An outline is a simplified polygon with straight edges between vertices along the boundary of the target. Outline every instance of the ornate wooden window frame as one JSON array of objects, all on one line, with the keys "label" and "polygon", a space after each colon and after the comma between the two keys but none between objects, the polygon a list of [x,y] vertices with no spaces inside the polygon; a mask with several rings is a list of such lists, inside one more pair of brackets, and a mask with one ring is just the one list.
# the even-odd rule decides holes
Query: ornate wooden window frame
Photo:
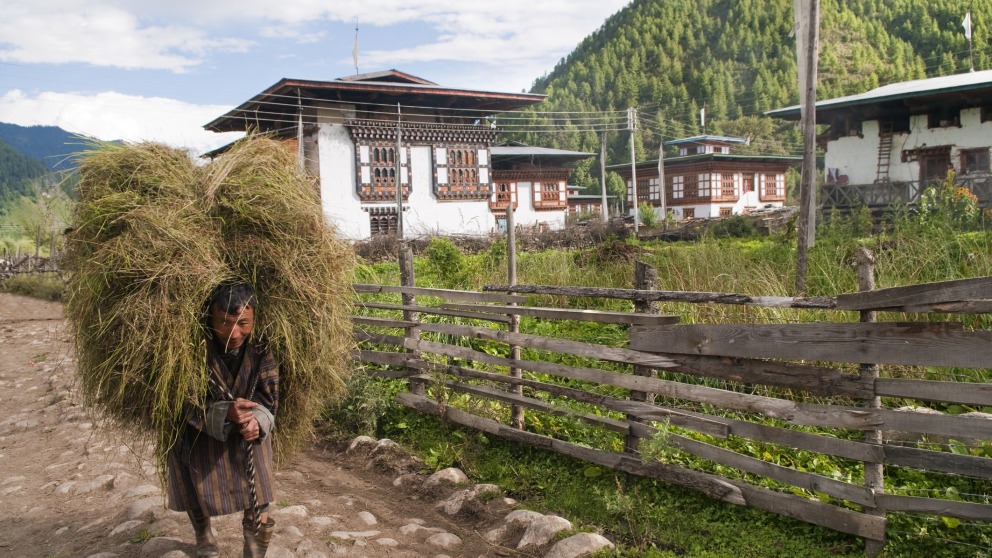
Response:
[{"label": "ornate wooden window frame", "polygon": [[[395,158],[396,144],[378,141],[356,144],[356,190],[362,202],[375,201],[387,201],[396,199],[396,162]],[[400,151],[400,180],[404,202],[408,199],[411,188],[410,155],[408,145],[402,145]]]},{"label": "ornate wooden window frame", "polygon": [[532,198],[533,206],[535,211],[543,211],[562,210],[567,208],[567,183],[565,179],[544,178],[539,181],[533,182],[532,193]]},{"label": "ornate wooden window frame", "polygon": [[469,200],[481,200],[489,198],[491,191],[490,155],[488,146],[480,144],[456,144],[438,144],[433,146],[434,176],[434,191],[436,199],[446,201]]},{"label": "ornate wooden window frame", "polygon": [[511,180],[499,180],[498,178],[494,180],[491,196],[490,194],[489,206],[490,210],[495,213],[505,213],[511,203],[514,210],[517,210],[519,205],[517,183]]}]

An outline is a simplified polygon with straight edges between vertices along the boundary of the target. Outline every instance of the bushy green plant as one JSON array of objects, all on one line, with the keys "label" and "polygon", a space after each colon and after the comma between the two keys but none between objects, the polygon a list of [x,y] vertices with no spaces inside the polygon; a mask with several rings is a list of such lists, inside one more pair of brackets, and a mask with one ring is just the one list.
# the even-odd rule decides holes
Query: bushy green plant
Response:
[{"label": "bushy green plant", "polygon": [[954,171],[949,171],[944,181],[928,186],[922,196],[920,204],[919,219],[921,225],[925,228],[937,228],[959,230],[970,230],[976,227],[980,222],[982,214],[978,206],[978,199],[968,188],[959,184],[955,181],[956,177]]},{"label": "bushy green plant", "polygon": [[426,269],[431,275],[437,286],[453,289],[465,289],[470,287],[474,274],[474,270],[468,258],[448,238],[434,237],[424,252]]},{"label": "bushy green plant", "polygon": [[659,222],[659,218],[651,204],[647,202],[642,202],[638,207],[638,214],[641,224],[648,228],[654,228]]},{"label": "bushy green plant", "polygon": [[338,429],[351,435],[365,435],[376,437],[382,419],[394,405],[393,398],[398,390],[402,387],[398,381],[377,378],[364,371],[352,375],[348,381],[345,395],[326,410],[325,417],[331,419]]},{"label": "bushy green plant", "polygon": [[740,215],[734,215],[716,222],[709,230],[712,235],[718,238],[722,237],[743,238],[755,235],[757,231],[752,220]]}]

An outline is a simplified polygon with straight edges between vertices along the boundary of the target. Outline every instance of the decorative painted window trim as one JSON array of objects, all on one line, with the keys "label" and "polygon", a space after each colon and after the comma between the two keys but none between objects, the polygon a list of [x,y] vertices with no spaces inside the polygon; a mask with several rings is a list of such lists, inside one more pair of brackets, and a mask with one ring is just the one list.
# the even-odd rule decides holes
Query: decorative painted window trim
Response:
[{"label": "decorative painted window trim", "polygon": [[491,180],[489,148],[485,145],[445,144],[433,146],[434,178],[434,196],[439,200],[481,200],[489,198],[491,191]]},{"label": "decorative painted window trim", "polygon": [[533,182],[532,191],[532,200],[534,211],[542,211],[561,210],[567,208],[567,184],[565,180],[545,180],[538,182]]},{"label": "decorative painted window trim", "polygon": [[[362,207],[362,210],[369,214],[370,236],[382,236],[397,235],[399,222],[397,208],[395,205],[384,205]],[[404,206],[404,211],[408,208]]]},{"label": "decorative painted window trim", "polygon": [[490,210],[495,213],[505,213],[512,202],[514,211],[519,207],[517,184],[515,181],[504,181],[498,180],[493,185],[492,192],[490,196],[489,205]]},{"label": "decorative painted window trim", "polygon": [[[355,149],[356,155],[356,190],[362,202],[396,200],[396,144],[380,141],[364,143],[356,143]],[[403,145],[400,150],[400,181],[404,200],[408,199],[411,188],[411,179],[409,146]]]}]

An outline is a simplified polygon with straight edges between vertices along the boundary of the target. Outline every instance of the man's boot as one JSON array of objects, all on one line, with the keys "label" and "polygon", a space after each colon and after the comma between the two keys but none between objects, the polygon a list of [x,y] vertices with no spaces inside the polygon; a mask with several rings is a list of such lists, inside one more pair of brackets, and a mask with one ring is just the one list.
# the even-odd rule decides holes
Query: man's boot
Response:
[{"label": "man's boot", "polygon": [[274,523],[274,519],[267,519],[267,521],[261,524],[256,535],[253,523],[247,520],[243,522],[244,541],[243,558],[264,558],[273,533]]},{"label": "man's boot", "polygon": [[194,528],[196,544],[196,556],[199,558],[219,557],[219,548],[211,528],[210,519],[201,509],[186,511]]}]

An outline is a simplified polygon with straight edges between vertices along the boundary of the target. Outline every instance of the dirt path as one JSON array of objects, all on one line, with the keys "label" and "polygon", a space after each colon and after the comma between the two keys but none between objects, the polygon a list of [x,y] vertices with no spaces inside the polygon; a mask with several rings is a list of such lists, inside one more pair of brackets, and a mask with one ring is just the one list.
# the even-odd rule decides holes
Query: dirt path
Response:
[{"label": "dirt path", "polygon": [[[129,447],[114,430],[102,426],[82,408],[72,384],[75,372],[60,304],[0,293],[0,399],[5,404],[0,420],[0,501],[7,517],[0,529],[0,555],[12,557],[151,557],[178,558],[195,555],[191,529],[184,514],[166,511],[154,467],[147,460],[148,450]],[[399,476],[398,467],[382,467],[383,459],[370,459],[369,450],[346,452],[332,446],[312,448],[295,456],[277,475],[278,510],[272,513],[278,523],[268,557],[326,558],[332,556],[376,557],[507,556],[512,552],[488,544],[480,535],[489,517],[450,516],[435,508],[435,502],[420,491],[421,478]],[[240,517],[227,515],[214,521],[224,556],[241,556]],[[494,507],[492,517],[502,513]]]}]

